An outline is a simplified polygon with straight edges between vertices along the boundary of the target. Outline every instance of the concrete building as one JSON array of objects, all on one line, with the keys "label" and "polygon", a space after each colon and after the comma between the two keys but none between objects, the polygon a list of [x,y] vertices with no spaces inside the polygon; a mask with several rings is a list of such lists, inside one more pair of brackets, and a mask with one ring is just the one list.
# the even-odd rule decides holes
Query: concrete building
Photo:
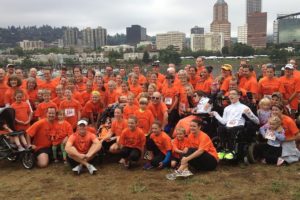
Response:
[{"label": "concrete building", "polygon": [[135,45],[142,41],[146,41],[147,40],[146,29],[147,28],[142,27],[139,25],[132,25],[131,27],[127,27],[126,30],[126,38],[127,44],[134,45]]},{"label": "concrete building", "polygon": [[274,43],[278,44],[282,43],[299,44],[300,42],[300,13],[295,13],[291,14],[281,14],[277,15],[277,19],[274,21],[273,26]]},{"label": "concrete building", "polygon": [[[142,60],[143,58],[144,53],[124,53],[123,58],[125,61],[134,60]],[[159,57],[159,53],[157,52],[149,52],[149,57],[151,60],[154,56],[158,58]]]},{"label": "concrete building", "polygon": [[242,25],[244,26],[238,26],[238,41],[237,41],[238,43],[247,44],[247,27],[248,29],[247,25]]},{"label": "concrete building", "polygon": [[63,40],[64,47],[73,47],[77,45],[78,38],[79,32],[77,28],[67,28],[65,31],[64,29]]},{"label": "concrete building", "polygon": [[231,24],[228,20],[228,7],[227,3],[223,0],[217,0],[217,1],[214,6],[213,11],[213,21],[211,24],[210,28],[211,30],[209,31],[216,33],[222,33],[224,34],[225,46],[230,46],[231,42]]},{"label": "concrete building", "polygon": [[134,51],[135,49],[135,47],[133,46],[127,45],[123,44],[125,45],[116,45],[114,46],[108,45],[101,47],[103,48],[105,52],[115,51],[120,52],[122,50],[123,52],[128,51]]},{"label": "concrete building", "polygon": [[89,27],[86,28],[81,31],[82,37],[82,47],[84,48],[95,49],[95,42],[94,38],[93,29],[92,29]]},{"label": "concrete building", "polygon": [[191,47],[192,51],[206,50],[207,51],[221,51],[224,46],[224,34],[222,33],[207,33],[203,34],[191,34]]},{"label": "concrete building", "polygon": [[182,51],[183,47],[184,49],[185,39],[185,33],[180,32],[176,31],[172,32],[170,32],[159,34],[156,35],[156,45],[158,50],[165,49],[170,46],[174,46],[177,51]]},{"label": "concrete building", "polygon": [[107,43],[107,31],[106,29],[99,26],[100,27],[98,27],[92,31],[94,31],[95,50],[96,49],[97,49],[101,47],[106,45]]},{"label": "concrete building", "polygon": [[253,13],[260,12],[258,13],[262,12],[262,0],[247,0],[246,5],[246,19],[247,17],[247,16]]},{"label": "concrete building", "polygon": [[30,50],[39,49],[43,49],[44,47],[44,42],[40,40],[36,41],[22,40],[24,41],[19,42],[19,46],[24,50],[26,51]]},{"label": "concrete building", "polygon": [[254,48],[264,48],[266,47],[267,39],[267,14],[266,12],[262,13],[260,13],[256,12],[249,15],[248,16],[247,44],[253,47]]},{"label": "concrete building", "polygon": [[204,34],[204,29],[205,28],[196,26],[192,28],[191,29],[191,34]]}]

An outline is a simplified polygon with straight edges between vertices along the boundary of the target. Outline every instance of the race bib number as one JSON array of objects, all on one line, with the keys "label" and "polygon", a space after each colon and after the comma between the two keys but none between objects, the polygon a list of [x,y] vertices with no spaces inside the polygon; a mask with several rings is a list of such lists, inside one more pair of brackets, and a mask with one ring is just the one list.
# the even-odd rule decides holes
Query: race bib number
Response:
[{"label": "race bib number", "polygon": [[226,126],[229,127],[234,127],[238,125],[238,120],[230,120],[232,121],[227,122]]},{"label": "race bib number", "polygon": [[265,136],[265,140],[266,139],[274,141],[276,140],[276,138],[272,131],[268,130],[267,131]]},{"label": "race bib number", "polygon": [[165,99],[165,104],[168,105],[172,105],[172,99],[173,98],[167,97]]},{"label": "race bib number", "polygon": [[69,109],[65,109],[65,116],[67,117],[71,117],[75,116],[75,109],[73,108],[67,108]]}]

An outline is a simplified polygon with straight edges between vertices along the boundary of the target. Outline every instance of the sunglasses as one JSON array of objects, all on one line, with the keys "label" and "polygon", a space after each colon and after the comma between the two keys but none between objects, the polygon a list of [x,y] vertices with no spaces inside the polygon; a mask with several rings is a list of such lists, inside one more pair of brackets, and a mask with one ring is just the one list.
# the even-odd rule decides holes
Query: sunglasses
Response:
[{"label": "sunglasses", "polygon": [[151,97],[152,100],[159,100],[161,98],[159,97]]}]

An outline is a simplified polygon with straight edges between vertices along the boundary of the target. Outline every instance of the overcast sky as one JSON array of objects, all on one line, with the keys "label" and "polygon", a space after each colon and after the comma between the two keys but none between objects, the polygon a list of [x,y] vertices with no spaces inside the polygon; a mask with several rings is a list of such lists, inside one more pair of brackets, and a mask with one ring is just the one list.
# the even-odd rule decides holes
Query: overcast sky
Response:
[{"label": "overcast sky", "polygon": [[[26,26],[47,24],[53,26],[75,26],[81,29],[87,27],[93,27],[101,26],[107,29],[108,34],[122,33],[126,33],[126,27],[136,24],[146,27],[148,36],[169,31],[180,31],[185,32],[189,37],[190,33],[190,28],[197,25],[205,28],[205,32],[209,32],[209,28],[213,17],[213,6],[216,0],[85,0],[0,0],[1,4],[0,9],[0,27],[6,27],[12,25],[17,25]],[[268,34],[272,34],[273,30],[273,22],[278,13],[290,13],[299,12],[299,0],[263,0],[263,11],[268,13]],[[229,20],[232,26],[232,36],[236,36],[238,26],[245,24],[246,0],[226,0],[229,8]]]}]

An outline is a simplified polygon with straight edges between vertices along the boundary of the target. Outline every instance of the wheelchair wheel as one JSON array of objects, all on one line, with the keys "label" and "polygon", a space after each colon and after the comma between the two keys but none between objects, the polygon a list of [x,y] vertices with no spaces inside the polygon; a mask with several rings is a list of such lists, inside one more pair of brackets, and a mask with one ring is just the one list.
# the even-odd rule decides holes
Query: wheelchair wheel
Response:
[{"label": "wheelchair wheel", "polygon": [[18,160],[19,156],[20,155],[12,153],[7,156],[7,160],[12,161],[10,162],[14,162]]},{"label": "wheelchair wheel", "polygon": [[253,164],[257,162],[257,160],[258,156],[256,151],[255,148],[257,144],[255,143],[251,143],[248,147],[247,158],[249,162],[249,163]]},{"label": "wheelchair wheel", "polygon": [[216,136],[211,139],[211,140],[214,146],[218,152],[220,151],[222,147],[221,146],[221,141],[220,137]]},{"label": "wheelchair wheel", "polygon": [[28,169],[32,169],[34,167],[35,161],[34,155],[33,152],[29,151],[24,152],[21,156],[21,161],[24,168]]}]

